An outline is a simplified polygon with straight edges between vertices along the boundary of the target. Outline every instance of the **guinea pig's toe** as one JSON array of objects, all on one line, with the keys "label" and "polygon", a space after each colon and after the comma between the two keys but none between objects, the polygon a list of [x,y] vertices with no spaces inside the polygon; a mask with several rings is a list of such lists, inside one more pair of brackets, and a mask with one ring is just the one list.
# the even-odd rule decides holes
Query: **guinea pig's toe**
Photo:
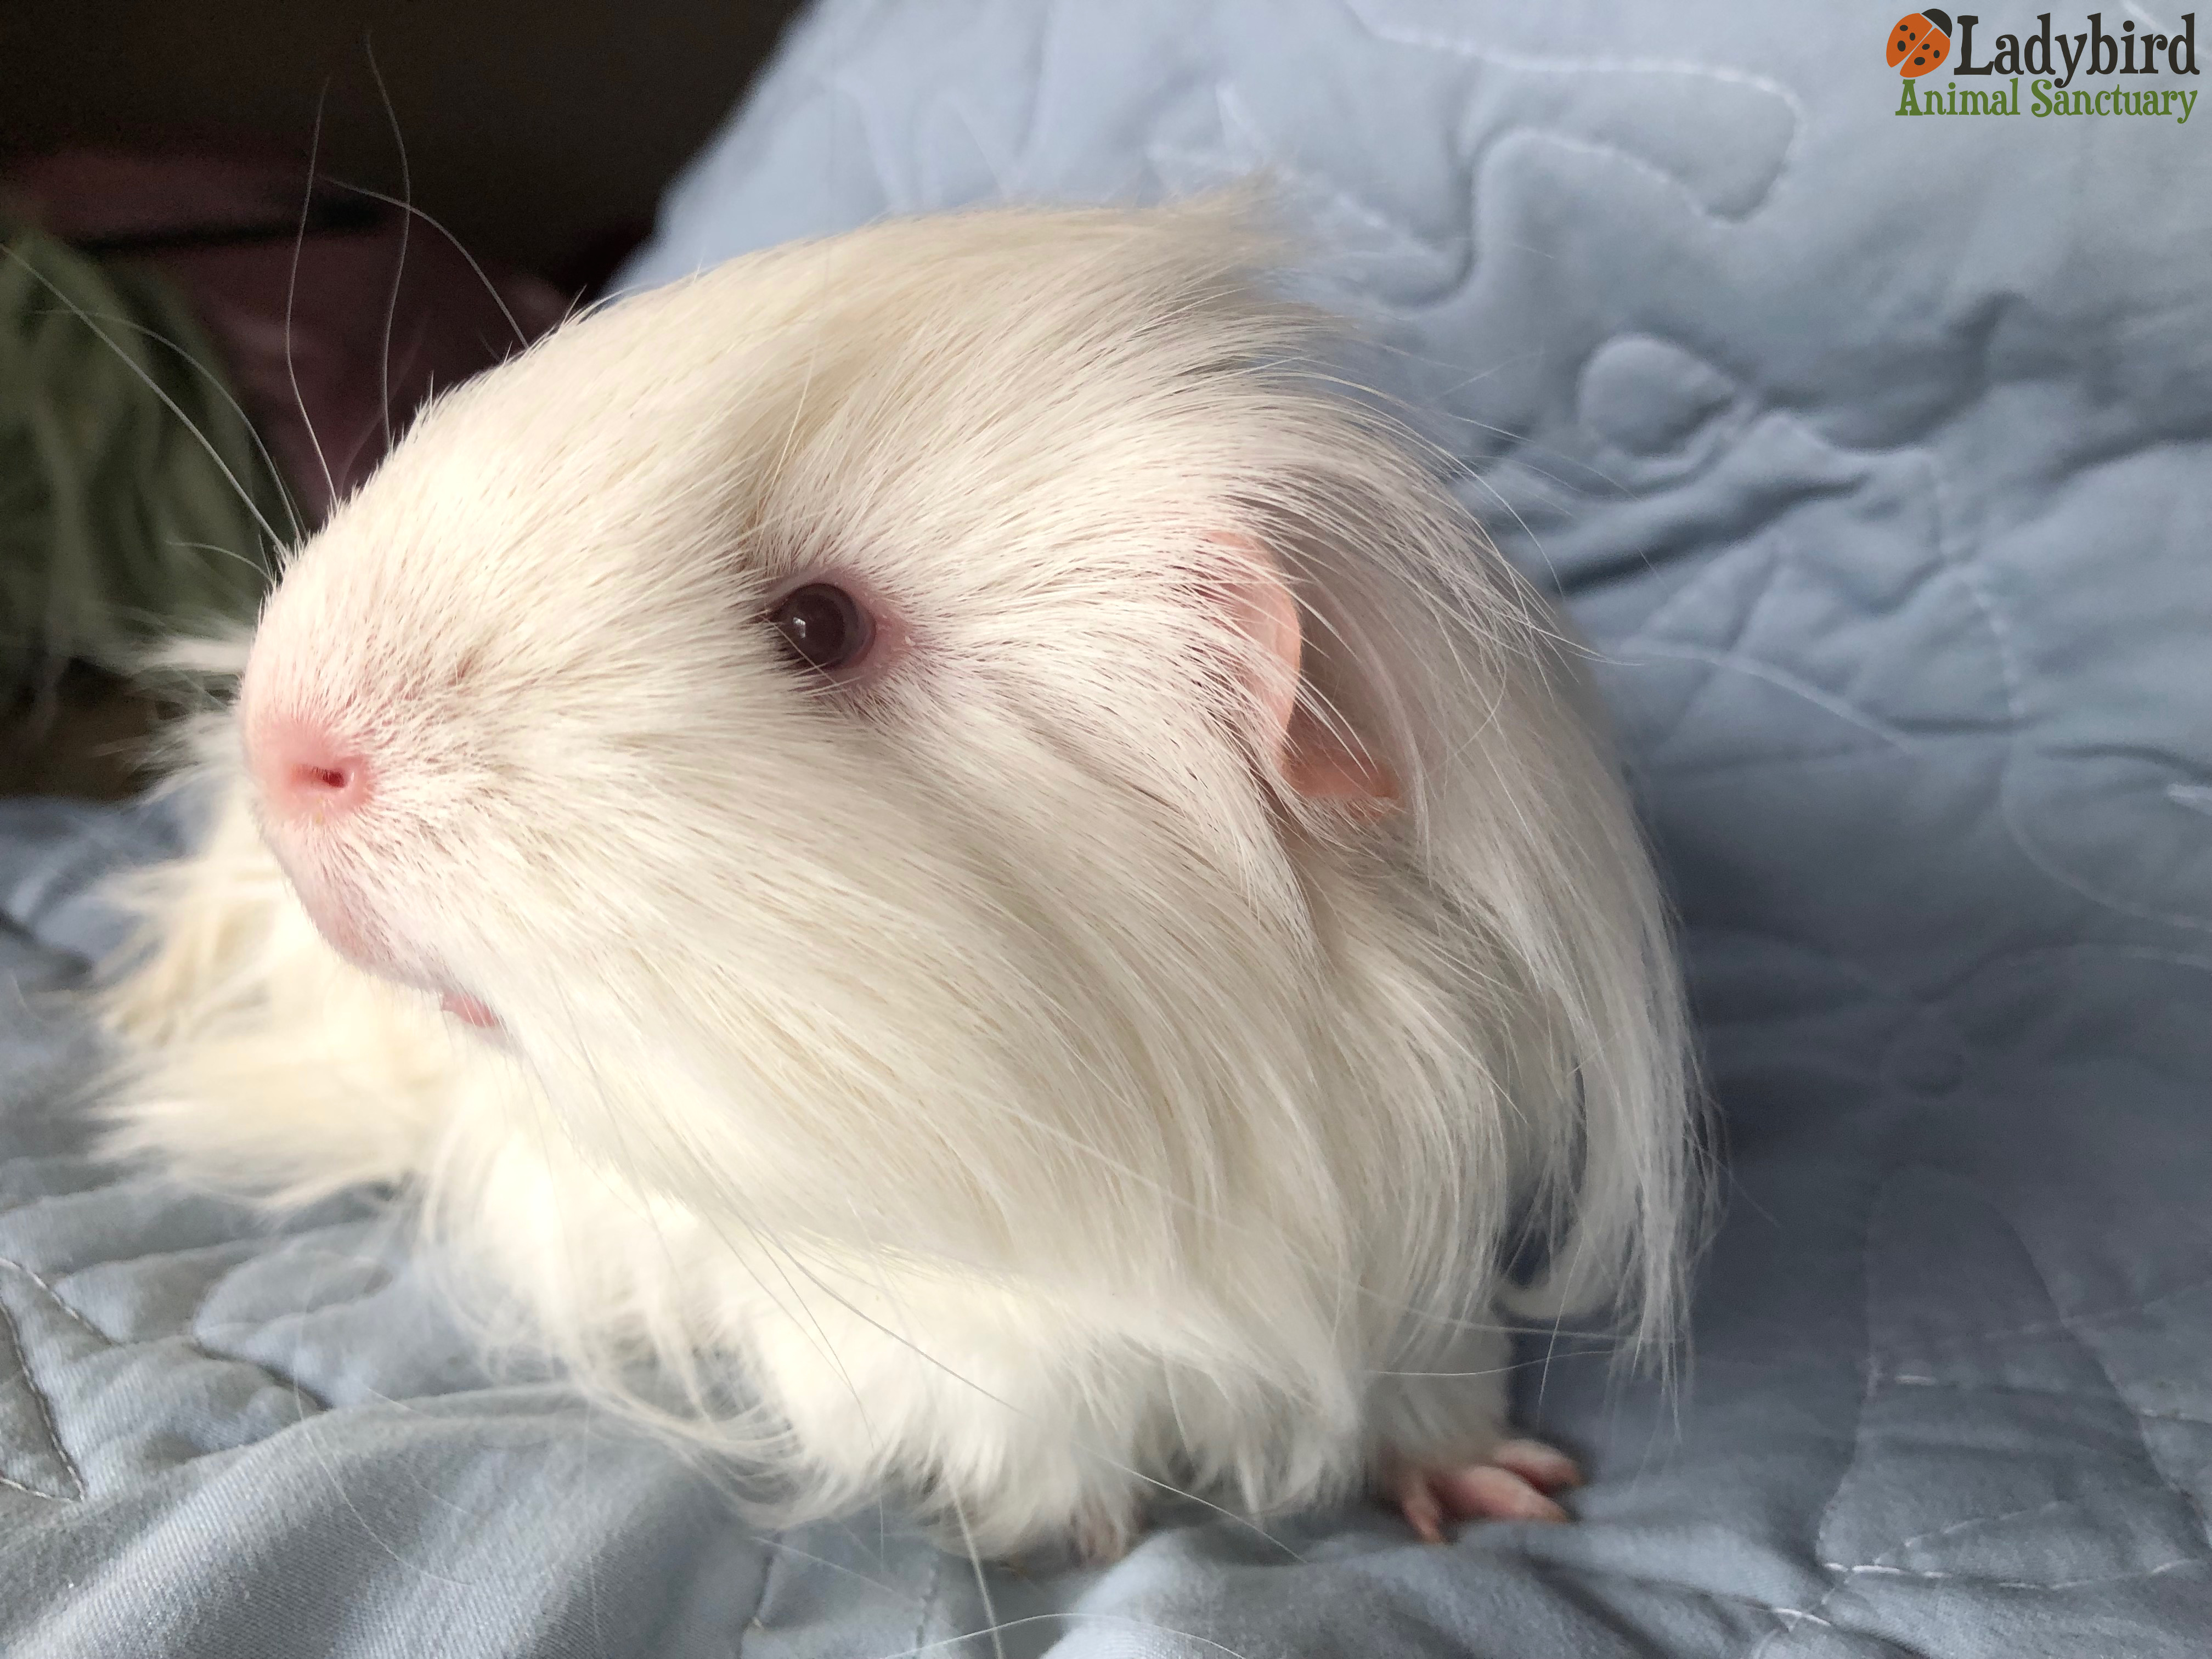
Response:
[{"label": "guinea pig's toe", "polygon": [[1444,1541],[1445,1511],[1441,1498],[1432,1486],[1428,1472],[1409,1469],[1398,1475],[1393,1484],[1393,1496],[1408,1525],[1425,1542],[1440,1544]]},{"label": "guinea pig's toe", "polygon": [[1570,1519],[1567,1511],[1548,1494],[1581,1485],[1581,1471],[1571,1458],[1539,1441],[1515,1440],[1502,1443],[1483,1461],[1444,1468],[1414,1468],[1403,1470],[1392,1482],[1392,1495],[1409,1526],[1425,1541],[1441,1543],[1447,1526],[1456,1522],[1485,1519],[1558,1522]]},{"label": "guinea pig's toe", "polygon": [[1549,1444],[1536,1440],[1522,1438],[1505,1441],[1493,1448],[1486,1462],[1521,1476],[1540,1492],[1551,1492],[1576,1488],[1583,1483],[1583,1473],[1573,1459]]},{"label": "guinea pig's toe", "polygon": [[1112,1565],[1127,1554],[1144,1529],[1145,1517],[1138,1509],[1115,1510],[1101,1504],[1078,1516],[1071,1532],[1071,1546],[1077,1560],[1085,1566],[1102,1567]]}]

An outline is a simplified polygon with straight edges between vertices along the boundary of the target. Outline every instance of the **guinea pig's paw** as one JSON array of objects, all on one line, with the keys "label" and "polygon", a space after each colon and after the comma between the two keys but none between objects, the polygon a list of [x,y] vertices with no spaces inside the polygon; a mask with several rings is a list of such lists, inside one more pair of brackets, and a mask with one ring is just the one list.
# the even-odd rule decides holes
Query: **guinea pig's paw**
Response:
[{"label": "guinea pig's paw", "polygon": [[1560,1522],[1571,1517],[1550,1494],[1577,1487],[1583,1480],[1577,1462],[1554,1448],[1535,1440],[1515,1439],[1499,1443],[1484,1460],[1447,1468],[1407,1467],[1390,1481],[1391,1494],[1407,1522],[1425,1542],[1443,1543],[1445,1526],[1456,1522],[1487,1519]]},{"label": "guinea pig's paw", "polygon": [[1077,1514],[1070,1532],[1070,1546],[1077,1561],[1085,1567],[1109,1566],[1127,1555],[1146,1528],[1146,1521],[1140,1506],[1098,1502],[1087,1505]]}]

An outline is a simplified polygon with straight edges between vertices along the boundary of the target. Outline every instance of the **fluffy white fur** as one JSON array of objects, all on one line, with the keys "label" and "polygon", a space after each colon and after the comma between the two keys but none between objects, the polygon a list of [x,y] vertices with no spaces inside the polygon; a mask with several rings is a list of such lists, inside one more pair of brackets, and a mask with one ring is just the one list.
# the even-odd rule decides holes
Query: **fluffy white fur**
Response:
[{"label": "fluffy white fur", "polygon": [[[833,1511],[887,1486],[981,1550],[1124,1541],[1163,1486],[1257,1514],[1338,1498],[1395,1470],[1480,1460],[1504,1431],[1501,1320],[1623,1308],[1632,1337],[1663,1340],[1677,1310],[1692,1163],[1678,988],[1648,860],[1557,629],[1400,433],[1332,388],[1321,319],[1266,296],[1267,248],[1238,207],[1000,212],[894,223],[746,258],[575,320],[514,363],[445,396],[287,570],[254,642],[245,702],[337,725],[376,758],[371,805],[292,848],[362,911],[402,975],[480,996],[507,1031],[489,1042],[441,1014],[434,995],[354,969],[322,941],[264,842],[233,719],[213,722],[199,748],[224,801],[204,851],[139,880],[149,943],[111,999],[131,1048],[118,1145],[163,1153],[188,1177],[289,1204],[362,1180],[404,1183],[435,1242],[526,1312],[529,1329],[599,1396],[778,1473],[785,1516]],[[895,619],[901,648],[872,681],[826,687],[779,659],[761,611],[777,590],[814,573],[860,585]],[[1273,714],[1280,670],[1243,595],[1286,579],[1304,641],[1291,732]],[[1296,787],[1294,744],[1362,755],[1395,780],[1395,806]],[[1545,1284],[1510,1294],[1500,1265],[1533,1231],[1556,1243]]]}]

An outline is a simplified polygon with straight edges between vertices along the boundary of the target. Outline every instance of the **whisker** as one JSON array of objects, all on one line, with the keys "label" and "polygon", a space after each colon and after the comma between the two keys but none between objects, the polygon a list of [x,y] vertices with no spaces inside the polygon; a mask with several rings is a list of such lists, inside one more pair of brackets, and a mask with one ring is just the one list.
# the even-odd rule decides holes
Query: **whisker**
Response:
[{"label": "whisker", "polygon": [[948,1489],[973,1573],[986,1626],[985,1634],[989,1636],[994,1659],[1005,1659],[1005,1651],[998,1616],[988,1582],[988,1577],[981,1557],[975,1547],[964,1509],[956,1492]]},{"label": "whisker", "polygon": [[258,574],[265,574],[265,568],[234,549],[215,544],[176,538],[164,539],[163,545],[181,549],[213,554],[235,561],[252,569]]},{"label": "whisker", "polygon": [[[392,417],[391,349],[412,224],[411,210],[401,216],[399,245],[387,300],[380,360],[380,410],[386,449],[390,450],[393,442]],[[398,153],[404,199],[412,204],[411,172],[408,152],[394,106],[376,58],[368,29],[364,28],[362,47]]]},{"label": "whisker", "polygon": [[[79,312],[80,320],[94,319],[129,330],[169,349],[239,416],[276,486],[292,526],[295,544],[307,534],[293,491],[256,425],[219,374],[191,356],[182,345],[152,326],[116,313]],[[281,540],[276,544],[280,550],[285,544]]]},{"label": "whisker", "polygon": [[767,1548],[853,1578],[889,1599],[911,1601],[894,1583],[873,1577],[860,1570],[827,1557],[799,1548],[779,1535],[761,1537],[758,1541]]},{"label": "whisker", "polygon": [[1250,1659],[1250,1656],[1205,1636],[1128,1615],[1066,1609],[1026,1615],[1003,1621],[985,1631],[970,1632],[909,1648],[892,1659],[919,1659],[920,1656],[951,1647],[979,1635],[990,1634],[995,1641],[1000,1633],[1042,1623],[1054,1621],[1089,1621],[1132,1627],[1146,1632],[1164,1632],[1199,1644],[1229,1659]]},{"label": "whisker", "polygon": [[518,343],[526,347],[532,343],[532,337],[524,330],[501,293],[475,257],[450,229],[426,210],[384,191],[331,176],[324,181],[331,186],[368,198],[402,210],[411,218],[418,219],[443,237],[465,261],[491,297],[514,334]]},{"label": "whisker", "polygon": [[283,546],[283,541],[213,443],[173,399],[95,320],[11,246],[0,241],[0,252],[19,265],[79,320],[140,380],[179,421],[213,461],[274,548]]},{"label": "whisker", "polygon": [[321,133],[330,85],[326,77],[318,97],[298,232],[295,236],[287,283],[283,329],[284,354],[287,374],[296,406],[325,482],[329,503],[335,505],[337,496],[335,479],[315,430],[298,379],[293,346],[294,322],[300,264],[313,205]]}]

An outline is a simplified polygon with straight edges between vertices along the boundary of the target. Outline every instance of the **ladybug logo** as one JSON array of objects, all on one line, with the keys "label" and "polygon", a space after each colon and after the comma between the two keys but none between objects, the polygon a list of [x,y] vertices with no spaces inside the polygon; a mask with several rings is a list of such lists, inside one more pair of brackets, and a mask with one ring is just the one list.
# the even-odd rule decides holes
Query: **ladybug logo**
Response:
[{"label": "ladybug logo", "polygon": [[1890,30],[1886,60],[1907,80],[1936,70],[1948,56],[1954,25],[1949,15],[1940,9],[1929,9],[1903,16]]}]

